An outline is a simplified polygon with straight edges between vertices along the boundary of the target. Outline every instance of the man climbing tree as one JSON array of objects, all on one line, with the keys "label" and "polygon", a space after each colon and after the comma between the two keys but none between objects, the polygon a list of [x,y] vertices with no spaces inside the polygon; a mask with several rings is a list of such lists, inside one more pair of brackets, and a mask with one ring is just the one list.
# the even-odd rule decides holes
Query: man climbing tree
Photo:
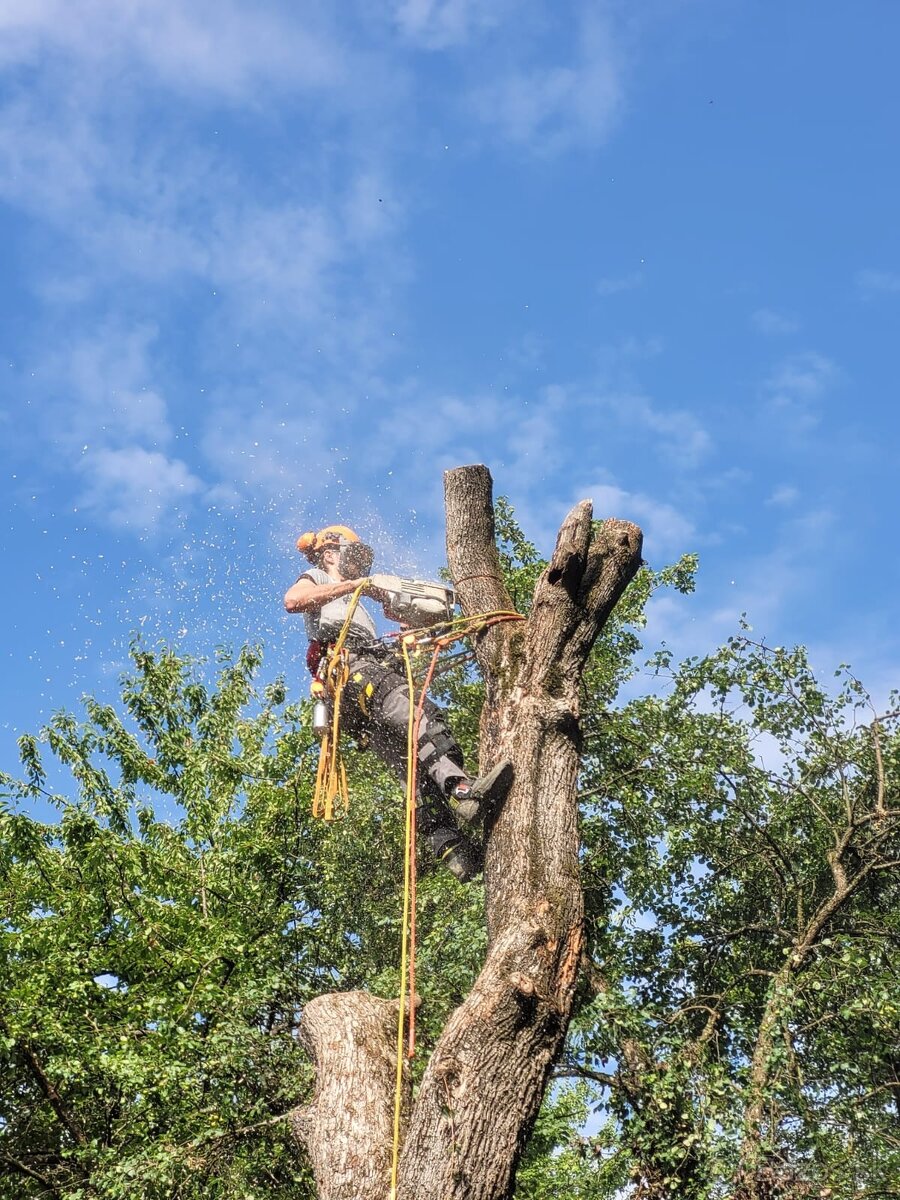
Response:
[{"label": "man climbing tree", "polygon": [[[473,989],[449,1019],[435,1047],[410,1111],[397,1172],[390,1140],[392,1096],[391,1033],[397,1005],[360,991],[320,996],[305,1007],[300,1030],[316,1064],[317,1086],[312,1103],[295,1115],[294,1129],[309,1151],[321,1200],[383,1200],[393,1176],[392,1195],[408,1200],[503,1200],[512,1195],[517,1161],[536,1116],[571,1017],[584,942],[584,907],[579,875],[576,785],[579,762],[579,710],[581,678],[592,645],[641,561],[641,531],[632,524],[611,519],[596,528],[589,500],[574,507],[562,526],[552,558],[537,584],[528,621],[494,626],[477,639],[476,651],[487,689],[480,724],[480,759],[512,762],[515,782],[496,818],[486,847],[487,958]],[[511,609],[495,543],[491,477],[483,466],[453,469],[445,475],[448,562],[466,615]],[[318,582],[302,580],[286,601],[300,610]]]},{"label": "man climbing tree", "polygon": [[[351,598],[359,591],[383,603],[387,615],[392,617],[389,595],[366,579],[374,557],[371,549],[348,527],[334,524],[314,533],[304,533],[296,545],[312,565],[288,590],[283,601],[288,612],[304,614],[310,646],[306,661],[314,677],[326,663],[344,630],[348,672],[340,722],[349,733],[364,739],[405,783],[407,764],[407,733],[412,712],[409,688],[397,656],[397,647],[378,640],[372,616]],[[477,824],[502,800],[512,781],[512,766],[504,760],[473,782],[466,773],[462,751],[448,728],[439,707],[426,698],[417,744],[420,786],[417,828],[428,837],[436,856],[461,881],[470,880],[482,867],[477,847],[461,832],[458,822]]]}]

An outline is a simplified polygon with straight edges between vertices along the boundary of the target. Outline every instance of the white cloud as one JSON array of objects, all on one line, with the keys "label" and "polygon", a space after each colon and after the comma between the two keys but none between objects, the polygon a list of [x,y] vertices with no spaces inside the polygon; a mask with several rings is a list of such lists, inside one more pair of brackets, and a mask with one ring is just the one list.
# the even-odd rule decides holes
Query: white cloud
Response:
[{"label": "white cloud", "polygon": [[680,409],[666,410],[653,404],[644,396],[627,396],[623,408],[624,419],[634,421],[656,434],[665,446],[668,455],[678,466],[695,467],[712,449],[712,438],[691,413]]},{"label": "white cloud", "polygon": [[781,506],[789,506],[795,503],[800,495],[799,489],[791,485],[780,485],[774,489],[766,501],[766,505]]},{"label": "white cloud", "polygon": [[45,105],[42,96],[12,99],[0,109],[0,197],[32,214],[62,222],[93,196],[98,176],[109,174],[112,165],[110,149],[98,138],[86,111],[64,99],[51,100]]},{"label": "white cloud", "polygon": [[340,424],[344,416],[335,397],[319,395],[307,388],[287,385],[287,381],[269,378],[260,382],[266,398],[265,410],[252,412],[250,396],[241,391],[233,391],[213,398],[208,423],[202,439],[202,451],[213,472],[242,499],[280,497],[324,488],[342,459]]},{"label": "white cloud", "polygon": [[510,0],[428,0],[399,0],[394,6],[394,19],[401,34],[409,41],[425,49],[437,50],[461,45],[497,26],[513,7]]},{"label": "white cloud", "polygon": [[839,377],[838,367],[830,360],[814,351],[792,356],[781,363],[766,382],[765,389],[770,409],[787,420],[800,433],[815,426],[820,421],[819,402]]},{"label": "white cloud", "polygon": [[565,415],[569,400],[565,388],[552,385],[541,390],[537,403],[525,405],[521,400],[512,401],[509,425],[508,446],[505,456],[505,473],[510,480],[525,486],[527,481],[533,484],[537,474],[554,470],[562,462],[563,454],[560,439],[560,430],[567,428]]},{"label": "white cloud", "polygon": [[632,335],[621,339],[617,342],[600,345],[597,349],[596,354],[603,378],[612,385],[622,379],[629,383],[631,377],[627,374],[632,362],[655,358],[663,352],[665,343],[657,336],[637,337]]},{"label": "white cloud", "polygon": [[127,528],[135,532],[153,531],[170,512],[200,490],[202,485],[182,461],[135,446],[119,449],[102,449],[87,452],[81,460],[80,471],[86,483],[79,503],[89,510],[97,513],[112,525]]},{"label": "white cloud", "polygon": [[644,556],[658,567],[660,556],[677,556],[695,548],[696,531],[692,522],[670,504],[658,501],[643,493],[627,491],[613,484],[597,483],[581,489],[579,494],[593,499],[594,519],[613,517],[634,521],[641,526],[644,534]]},{"label": "white cloud", "polygon": [[649,398],[638,392],[614,389],[597,393],[586,392],[581,399],[582,404],[602,411],[606,420],[614,421],[617,427],[632,434],[640,429],[654,436],[662,453],[673,466],[680,468],[693,468],[707,456],[713,447],[712,437],[692,413],[683,409],[667,409],[652,402]]},{"label": "white cloud", "polygon": [[[61,307],[118,294],[123,285],[186,286],[199,279],[216,292],[217,324],[304,332],[320,349],[345,357],[351,344],[371,360],[389,345],[384,329],[407,277],[407,263],[396,242],[406,214],[391,178],[386,130],[402,83],[403,70],[388,71],[376,52],[356,52],[350,30],[335,36],[327,7],[199,1],[187,7],[172,0],[87,0],[77,7],[54,0],[0,4],[0,58],[13,70],[0,109],[0,198],[44,226],[42,244],[53,242],[53,253],[38,254],[30,272],[31,286]],[[247,178],[245,148],[232,138],[219,138],[207,102],[240,102],[247,126],[291,121],[292,134],[276,130],[271,178]],[[281,88],[283,111],[269,93]]]},{"label": "white cloud", "polygon": [[[407,267],[394,239],[403,219],[403,207],[394,199],[386,170],[369,159],[325,185],[298,178],[296,189],[282,188],[277,196],[249,188],[227,156],[192,143],[187,151],[165,127],[150,135],[138,150],[129,121],[121,129],[103,113],[68,97],[52,99],[36,95],[0,109],[0,198],[49,225],[68,251],[47,263],[41,289],[64,304],[110,294],[121,284],[161,286],[203,280],[218,297],[216,304],[239,327],[295,328],[302,323],[319,346],[345,357],[347,343],[359,344],[361,354],[384,353],[384,326],[393,310],[389,295],[401,292]],[[355,287],[342,286],[351,272]],[[335,315],[341,317],[338,346]]]},{"label": "white cloud", "polygon": [[40,394],[40,419],[35,433],[41,438],[49,462],[60,472],[74,471],[77,481],[72,494],[73,504],[109,524],[137,532],[155,530],[203,488],[202,481],[169,451],[175,437],[162,388],[154,380],[158,372],[152,357],[156,328],[146,324],[131,329],[109,323],[88,336],[62,344],[35,374],[31,386]]},{"label": "white cloud", "polygon": [[109,325],[91,337],[70,344],[50,360],[48,389],[55,398],[50,403],[53,430],[66,447],[80,450],[82,443],[122,444],[137,440],[159,447],[168,444],[172,435],[165,400],[158,390],[150,385],[151,372],[148,359],[156,329],[146,324],[130,331]]},{"label": "white cloud", "polygon": [[[417,380],[392,393],[393,404],[416,416],[400,422],[388,412],[375,418],[365,438],[370,471],[401,470],[410,481],[420,511],[427,493],[434,516],[438,516],[441,500],[433,485],[441,469],[467,462],[489,462],[497,474],[499,491],[516,496],[520,520],[539,544],[551,544],[563,511],[544,502],[530,504],[527,498],[538,487],[551,495],[568,494],[572,461],[580,463],[602,429],[605,445],[641,444],[645,453],[649,433],[663,457],[679,468],[693,467],[710,452],[713,441],[692,415],[682,410],[663,411],[644,397],[605,392],[597,393],[558,383],[536,389],[486,391],[474,394],[422,395]],[[673,510],[637,495],[641,515],[651,514],[653,542],[665,550],[676,541],[687,540],[694,527]],[[379,395],[370,397],[373,416],[380,411]]]},{"label": "white cloud", "polygon": [[623,105],[625,53],[609,22],[597,12],[586,10],[579,25],[576,46],[569,63],[555,65],[513,66],[499,71],[494,79],[473,92],[472,105],[477,116],[506,140],[539,153],[555,153],[577,144],[598,145],[610,134]]},{"label": "white cloud", "polygon": [[768,336],[784,336],[796,332],[799,328],[799,322],[794,318],[769,308],[760,308],[752,314],[751,320],[755,328],[760,332]]},{"label": "white cloud", "polygon": [[341,227],[344,234],[356,242],[365,244],[381,240],[396,229],[404,210],[394,193],[394,186],[383,170],[367,166],[349,181],[341,206]]},{"label": "white cloud", "polygon": [[758,555],[744,559],[731,584],[733,593],[726,602],[709,614],[710,622],[725,629],[735,629],[742,613],[746,613],[755,627],[768,634],[780,626],[788,603],[800,596],[813,596],[818,581],[822,579],[826,548],[834,542],[835,513],[823,507],[794,514],[770,531],[772,548]]},{"label": "white cloud", "polygon": [[878,294],[894,294],[900,292],[900,273],[881,270],[868,269],[859,271],[856,277],[857,288],[866,296],[872,296]]},{"label": "white cloud", "polygon": [[256,95],[260,88],[300,89],[333,85],[345,75],[341,52],[323,30],[313,28],[313,21],[292,19],[270,4],[244,5],[228,0],[195,0],[188,6],[173,0],[122,0],[114,5],[105,0],[81,0],[76,6],[63,0],[8,0],[0,9],[0,62],[8,65],[43,63],[49,54],[65,55],[82,63],[85,70],[120,72],[123,62],[131,60],[175,92],[210,92],[231,99]]},{"label": "white cloud", "polygon": [[533,332],[529,332],[514,340],[507,345],[501,360],[517,371],[533,372],[543,366],[548,345],[547,338]]}]

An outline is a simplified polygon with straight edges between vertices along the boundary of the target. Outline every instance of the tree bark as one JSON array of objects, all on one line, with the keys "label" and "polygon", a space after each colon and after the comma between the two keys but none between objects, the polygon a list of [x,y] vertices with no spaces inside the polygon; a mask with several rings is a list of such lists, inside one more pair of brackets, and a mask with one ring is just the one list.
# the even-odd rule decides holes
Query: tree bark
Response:
[{"label": "tree bark", "polygon": [[[493,626],[477,639],[476,652],[487,686],[480,728],[482,769],[508,757],[515,771],[512,789],[488,833],[485,874],[488,954],[471,993],[451,1016],[433,1052],[413,1106],[400,1163],[397,1197],[405,1200],[503,1200],[511,1196],[518,1159],[532,1127],[570,1019],[583,943],[583,900],[579,875],[576,785],[580,752],[579,687],[590,648],[641,562],[641,530],[626,521],[608,520],[595,529],[590,501],[582,501],[565,517],[551,561],[537,584],[528,621]],[[511,610],[495,544],[491,476],[485,467],[472,465],[445,474],[448,561],[464,614]],[[369,1172],[353,1181],[356,1200],[386,1200],[388,1175]],[[350,1192],[338,1191],[312,1150],[318,1137],[307,1134],[321,1200],[340,1200]],[[341,1067],[359,1078],[372,1072],[372,1049],[359,1046],[356,1063]],[[319,1012],[340,1011],[340,997],[319,997]],[[343,1156],[341,1170],[353,1171],[351,1158]],[[377,1151],[372,1143],[363,1151],[371,1158]],[[331,1140],[347,1136],[335,1128]],[[386,1102],[372,1098],[376,1111]]]},{"label": "tree bark", "polygon": [[[313,1060],[316,1072],[316,1090],[311,1104],[290,1114],[293,1134],[308,1150],[321,1200],[355,1200],[386,1197],[392,1147],[396,1072],[395,1052],[399,1002],[383,1000],[361,991],[320,995],[305,1005],[300,1025],[299,1038]],[[408,1117],[408,1078],[405,1112]]]}]

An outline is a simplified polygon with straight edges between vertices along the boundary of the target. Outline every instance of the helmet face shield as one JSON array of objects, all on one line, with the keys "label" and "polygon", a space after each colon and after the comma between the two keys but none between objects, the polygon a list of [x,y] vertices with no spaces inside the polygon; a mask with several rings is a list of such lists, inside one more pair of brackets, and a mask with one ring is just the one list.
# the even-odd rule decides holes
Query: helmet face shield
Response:
[{"label": "helmet face shield", "polygon": [[373,549],[364,543],[357,541],[341,545],[338,569],[344,579],[354,579],[367,576],[370,572],[374,557]]}]

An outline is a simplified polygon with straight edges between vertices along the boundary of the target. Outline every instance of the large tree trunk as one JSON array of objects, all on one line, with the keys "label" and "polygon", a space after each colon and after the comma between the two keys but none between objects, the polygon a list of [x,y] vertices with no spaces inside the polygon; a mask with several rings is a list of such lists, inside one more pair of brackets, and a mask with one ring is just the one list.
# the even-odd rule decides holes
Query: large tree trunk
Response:
[{"label": "large tree trunk", "polygon": [[[511,1196],[517,1162],[532,1127],[570,1019],[583,943],[583,903],[578,864],[576,784],[579,759],[579,691],[584,664],[596,637],[641,561],[641,532],[635,525],[611,519],[595,529],[589,500],[571,510],[561,528],[552,560],[538,583],[528,621],[495,626],[482,635],[475,650],[488,687],[481,719],[481,767],[509,758],[515,769],[514,785],[488,836],[485,877],[489,946],[485,964],[469,996],[451,1016],[433,1052],[411,1111],[401,1158],[397,1194],[403,1200],[498,1200]],[[445,478],[448,560],[464,613],[511,610],[495,546],[491,479],[486,467],[476,466],[447,471]],[[334,1181],[333,1164],[323,1153],[311,1120],[298,1130],[310,1150],[321,1200],[341,1200],[352,1192]],[[333,1003],[336,1029],[344,1010],[344,997],[320,997],[307,1038],[314,1047],[335,1037],[325,1016]],[[357,1087],[377,1090],[371,1059],[384,1053],[383,1045],[342,1059],[342,1070],[358,1075]],[[360,1173],[352,1191],[357,1200],[386,1200],[389,1179],[380,1169]],[[349,1120],[345,1134],[332,1127],[328,1142],[351,1135]],[[373,1108],[382,1112],[391,1100],[386,1094]],[[314,1052],[320,1072],[326,1063],[318,1047]],[[383,1151],[370,1144],[367,1151],[373,1160]]]}]

